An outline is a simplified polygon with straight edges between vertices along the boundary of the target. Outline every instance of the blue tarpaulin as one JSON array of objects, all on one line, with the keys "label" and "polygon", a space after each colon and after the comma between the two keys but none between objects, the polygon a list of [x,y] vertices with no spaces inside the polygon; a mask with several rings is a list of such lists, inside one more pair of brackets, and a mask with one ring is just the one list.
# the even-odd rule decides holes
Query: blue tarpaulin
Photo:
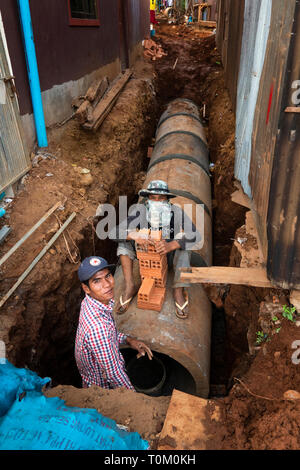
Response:
[{"label": "blue tarpaulin", "polygon": [[138,433],[130,433],[121,429],[114,421],[103,416],[94,409],[84,409],[66,406],[64,401],[58,398],[46,398],[42,392],[42,387],[49,382],[49,378],[42,379],[33,372],[26,369],[17,369],[10,364],[0,365],[0,408],[2,415],[0,419],[0,450],[147,450],[149,446],[148,442],[141,439]]},{"label": "blue tarpaulin", "polygon": [[21,369],[15,367],[7,361],[0,365],[0,417],[4,415],[9,409],[17,398],[26,391],[36,391],[41,392],[43,386],[52,380],[48,378],[41,379],[37,374],[27,369]]}]

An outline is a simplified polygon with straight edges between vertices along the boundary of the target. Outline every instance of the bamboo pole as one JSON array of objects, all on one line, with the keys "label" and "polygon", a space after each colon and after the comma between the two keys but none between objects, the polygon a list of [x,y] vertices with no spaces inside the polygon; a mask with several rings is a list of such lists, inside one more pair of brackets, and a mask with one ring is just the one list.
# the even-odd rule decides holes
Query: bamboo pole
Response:
[{"label": "bamboo pole", "polygon": [[27,232],[0,260],[0,266],[24,243],[40,226],[56,209],[62,205],[62,203],[58,202]]},{"label": "bamboo pole", "polygon": [[76,216],[76,212],[73,212],[63,225],[56,233],[42,250],[32,262],[26,270],[19,278],[18,280],[3,298],[1,299],[0,304],[0,308],[2,307],[9,298],[23,281],[46,253],[50,247],[54,244],[57,239]]}]

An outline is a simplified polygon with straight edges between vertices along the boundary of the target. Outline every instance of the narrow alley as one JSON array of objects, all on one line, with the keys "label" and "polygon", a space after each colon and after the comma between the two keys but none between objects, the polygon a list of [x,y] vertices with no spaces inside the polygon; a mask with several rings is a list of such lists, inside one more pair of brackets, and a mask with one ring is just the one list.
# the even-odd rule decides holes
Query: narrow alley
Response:
[{"label": "narrow alley", "polygon": [[[0,260],[48,210],[56,204],[58,208],[1,267],[1,299],[5,295],[72,213],[77,213],[72,222],[3,305],[0,314],[0,340],[5,346],[6,359],[16,367],[29,369],[41,377],[51,377],[51,386],[43,389],[44,396],[61,398],[67,407],[95,409],[131,433],[137,433],[148,443],[151,450],[299,450],[300,384],[298,360],[291,359],[296,349],[293,345],[299,338],[300,311],[292,308],[289,285],[231,282],[212,282],[208,279],[192,284],[195,293],[202,287],[211,309],[211,323],[205,327],[211,334],[207,340],[210,355],[207,360],[209,392],[206,397],[198,393],[197,374],[193,363],[194,335],[185,332],[198,328],[198,306],[191,307],[193,316],[187,320],[174,318],[168,325],[167,334],[182,331],[183,341],[193,343],[188,353],[181,348],[179,333],[174,337],[174,353],[166,338],[148,345],[165,368],[164,385],[157,394],[137,393],[120,387],[112,390],[97,387],[83,388],[74,353],[74,347],[81,303],[84,297],[77,273],[79,265],[86,257],[99,256],[120,267],[115,240],[98,238],[99,208],[108,203],[119,209],[119,197],[126,195],[128,205],[138,203],[138,193],[147,185],[150,159],[155,149],[158,128],[161,117],[171,103],[180,99],[197,106],[209,153],[209,179],[211,186],[211,253],[213,262],[201,266],[232,268],[258,268],[261,264],[261,244],[251,207],[240,200],[247,197],[236,177],[237,117],[220,51],[217,44],[218,33],[214,27],[203,26],[196,22],[178,21],[160,11],[156,11],[155,35],[144,40],[143,47],[131,67],[132,75],[100,127],[94,132],[86,130],[75,116],[84,99],[80,93],[73,101],[72,114],[47,127],[48,143],[46,148],[32,147],[29,170],[14,185],[14,195],[6,207],[6,217],[0,219],[0,229],[9,224],[11,232],[0,248]],[[203,435],[196,435],[186,426],[187,444],[181,442],[165,430],[170,426],[172,398],[175,390],[194,400],[201,400]],[[135,307],[130,306],[128,312],[115,319],[121,330],[132,332],[142,341]],[[153,317],[149,315],[141,327],[147,337],[156,327],[163,331],[163,326],[150,323],[159,315],[157,311]],[[120,349],[127,366],[136,354],[131,348]],[[152,41],[164,54],[147,55],[147,41]],[[117,299],[121,288],[117,271],[115,276]],[[151,369],[146,370],[140,379],[147,381]],[[188,273],[196,276],[192,268]]]}]

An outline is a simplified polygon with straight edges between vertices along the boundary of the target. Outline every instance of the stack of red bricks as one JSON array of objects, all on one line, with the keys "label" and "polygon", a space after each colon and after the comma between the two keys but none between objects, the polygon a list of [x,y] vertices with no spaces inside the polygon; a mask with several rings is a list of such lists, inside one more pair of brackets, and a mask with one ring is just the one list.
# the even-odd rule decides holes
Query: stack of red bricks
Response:
[{"label": "stack of red bricks", "polygon": [[162,240],[162,231],[155,231],[143,230],[142,232],[147,235],[154,244],[150,243],[145,246],[137,242],[136,247],[137,257],[139,261],[140,273],[142,280],[142,284],[138,293],[138,299],[137,304],[138,308],[159,311],[161,311],[165,297],[166,290],[167,274],[168,267],[166,255],[157,254],[155,243]]}]

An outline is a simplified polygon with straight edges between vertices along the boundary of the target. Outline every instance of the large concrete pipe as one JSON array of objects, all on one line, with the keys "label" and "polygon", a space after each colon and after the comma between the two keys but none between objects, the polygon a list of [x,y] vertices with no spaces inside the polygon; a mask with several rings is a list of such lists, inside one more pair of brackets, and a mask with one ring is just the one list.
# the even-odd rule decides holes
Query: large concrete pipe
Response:
[{"label": "large concrete pipe", "polygon": [[[152,180],[160,179],[167,182],[171,192],[176,193],[177,197],[172,199],[172,203],[182,206],[186,203],[194,205],[199,204],[204,204],[204,244],[201,250],[194,251],[191,262],[193,266],[210,266],[212,257],[211,226],[211,191],[210,184],[208,152],[204,130],[201,122],[197,106],[189,100],[179,99],[170,103],[166,111],[162,116],[158,126],[155,146],[149,166],[144,187]],[[211,326],[211,305],[201,285],[192,285],[189,289],[189,309],[190,313],[188,319],[178,319],[175,314],[175,309],[171,286],[173,273],[169,271],[168,276],[166,299],[160,313],[149,310],[142,310],[137,308],[136,297],[132,302],[126,313],[115,317],[118,328],[126,334],[132,335],[149,344],[153,351],[165,354],[176,360],[189,371],[195,382],[195,394],[206,398],[209,393]],[[124,281],[121,267],[116,271],[116,299],[124,290]],[[136,261],[134,268],[136,284],[140,283],[138,265]]]}]

